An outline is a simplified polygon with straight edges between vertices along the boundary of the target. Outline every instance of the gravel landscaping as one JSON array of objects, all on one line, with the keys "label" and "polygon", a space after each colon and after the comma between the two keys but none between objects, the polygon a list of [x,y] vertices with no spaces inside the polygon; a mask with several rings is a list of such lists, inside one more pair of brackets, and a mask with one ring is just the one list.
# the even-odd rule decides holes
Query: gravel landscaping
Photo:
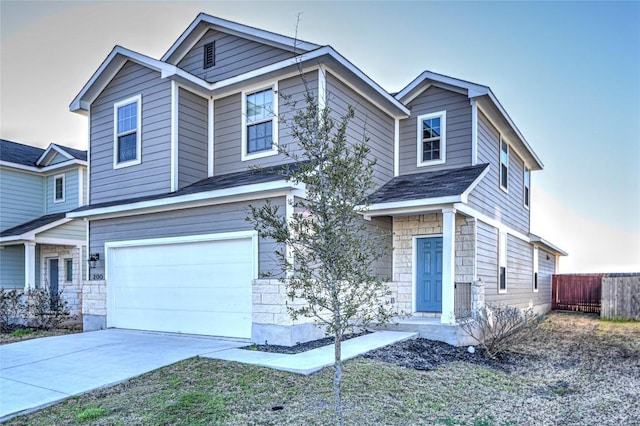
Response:
[{"label": "gravel landscaping", "polygon": [[[472,426],[525,425],[640,425],[640,323],[603,322],[594,316],[575,314],[551,313],[529,340],[496,361],[486,360],[480,352],[469,354],[466,349],[421,339],[391,345],[345,363],[343,390],[346,422],[350,425],[468,425]],[[10,425],[92,424],[99,425],[127,424],[201,425],[323,425],[333,423],[332,369],[328,368],[310,376],[301,376],[260,367],[203,358],[193,358],[115,386],[70,399],[30,415],[9,420]]]}]

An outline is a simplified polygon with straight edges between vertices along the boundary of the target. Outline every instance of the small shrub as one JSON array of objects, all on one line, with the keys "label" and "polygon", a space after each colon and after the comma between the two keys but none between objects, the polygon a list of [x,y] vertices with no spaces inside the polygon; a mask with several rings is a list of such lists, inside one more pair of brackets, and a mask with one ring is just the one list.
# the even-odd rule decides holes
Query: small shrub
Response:
[{"label": "small shrub", "polygon": [[16,337],[18,338],[23,337],[29,335],[33,333],[33,330],[29,329],[18,329],[16,330],[15,330],[11,333],[12,337]]},{"label": "small shrub", "polygon": [[515,307],[488,304],[475,313],[469,320],[461,323],[461,327],[464,332],[479,342],[481,347],[485,349],[485,355],[491,359],[495,359],[498,355],[507,351],[515,345],[526,339],[537,327],[541,321],[541,317],[535,314],[532,309],[521,310]]},{"label": "small shrub", "polygon": [[97,419],[107,414],[107,410],[104,408],[99,408],[91,407],[82,411],[76,415],[76,419],[80,421],[88,421]]},{"label": "small shrub", "polygon": [[62,296],[62,290],[56,294],[52,294],[48,287],[30,289],[27,293],[27,309],[28,313],[33,319],[35,328],[49,330],[58,327],[61,323],[71,318],[70,311],[68,307],[68,303]]},{"label": "small shrub", "polygon": [[5,332],[9,332],[22,323],[26,315],[26,304],[24,295],[22,289],[14,289],[10,290],[0,289],[0,331]]}]

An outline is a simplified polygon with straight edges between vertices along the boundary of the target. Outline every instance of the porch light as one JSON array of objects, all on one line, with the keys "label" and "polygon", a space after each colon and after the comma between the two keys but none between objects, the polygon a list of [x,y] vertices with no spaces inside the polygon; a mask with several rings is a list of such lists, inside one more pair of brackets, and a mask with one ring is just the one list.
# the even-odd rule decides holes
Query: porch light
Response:
[{"label": "porch light", "polygon": [[92,253],[94,254],[90,254],[88,260],[90,270],[91,269],[95,269],[97,261],[100,259],[99,253]]}]

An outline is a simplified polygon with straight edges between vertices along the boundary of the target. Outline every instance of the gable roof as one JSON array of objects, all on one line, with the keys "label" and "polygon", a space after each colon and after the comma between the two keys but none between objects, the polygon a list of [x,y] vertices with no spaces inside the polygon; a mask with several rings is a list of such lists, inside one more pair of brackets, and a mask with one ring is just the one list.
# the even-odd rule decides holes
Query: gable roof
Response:
[{"label": "gable roof", "polygon": [[64,220],[66,214],[64,213],[59,213],[42,216],[40,217],[0,232],[0,238],[4,238],[14,236],[20,236],[32,232],[41,228],[46,228],[39,231],[41,232],[47,229],[47,225],[55,224],[51,227],[57,226],[56,222]]},{"label": "gable roof", "polygon": [[315,44],[300,40],[264,30],[209,15],[204,13],[200,13],[176,41],[162,57],[161,61],[176,65],[190,50],[208,30],[212,29],[227,33],[276,47],[296,53],[301,53],[316,49],[322,46]]},{"label": "gable roof", "polygon": [[70,160],[74,160],[86,161],[87,157],[87,152],[52,143],[46,150],[44,149],[7,140],[0,139],[0,161],[30,167],[35,167],[40,168],[48,166],[46,159],[51,160],[57,152]]},{"label": "gable roof", "polygon": [[368,203],[373,204],[429,199],[462,195],[477,181],[488,168],[488,163],[461,168],[426,172],[403,175],[395,177],[377,190],[368,197]]},{"label": "gable roof", "polygon": [[3,161],[22,165],[35,167],[38,160],[45,150],[40,148],[22,144],[8,140],[0,139],[0,160]]},{"label": "gable roof", "polygon": [[425,71],[394,96],[406,105],[417,96],[425,90],[432,84],[436,84],[448,88],[458,88],[465,92],[470,99],[475,99],[492,121],[500,122],[500,124],[504,124],[503,131],[507,133],[507,138],[511,140],[516,139],[519,143],[514,147],[516,151],[525,161],[530,168],[534,170],[541,170],[543,167],[543,163],[534,151],[492,91],[489,86],[483,85],[429,71]]}]

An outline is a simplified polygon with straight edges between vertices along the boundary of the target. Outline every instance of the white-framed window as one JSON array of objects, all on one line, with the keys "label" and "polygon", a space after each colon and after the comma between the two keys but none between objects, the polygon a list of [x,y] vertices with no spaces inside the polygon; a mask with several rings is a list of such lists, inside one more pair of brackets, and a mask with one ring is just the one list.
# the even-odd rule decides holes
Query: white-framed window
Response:
[{"label": "white-framed window", "polygon": [[441,164],[445,163],[446,159],[446,111],[431,113],[418,116],[417,121],[417,167]]},{"label": "white-framed window", "polygon": [[533,249],[533,292],[538,292],[539,288],[538,289],[539,256],[539,250],[537,246],[534,246]]},{"label": "white-framed window", "polygon": [[271,85],[248,91],[242,92],[242,161],[264,157],[277,154],[278,126],[278,101],[277,82]]},{"label": "white-framed window", "polygon": [[524,184],[524,192],[523,194],[524,198],[523,203],[524,203],[524,207],[528,209],[530,208],[530,184],[531,174],[530,170],[526,167],[524,169],[524,178],[523,176]]},{"label": "white-framed window", "polygon": [[500,188],[506,192],[508,191],[509,157],[509,146],[506,140],[501,137],[500,140],[500,171],[499,175],[500,181]]},{"label": "white-framed window", "polygon": [[141,102],[142,96],[139,95],[120,101],[114,104],[114,136],[113,159],[114,169],[131,166],[141,163]]},{"label": "white-framed window", "polygon": [[498,293],[507,293],[507,234],[504,232],[500,232],[499,237],[499,256],[498,279]]},{"label": "white-framed window", "polygon": [[65,281],[70,282],[74,281],[73,280],[73,259],[65,259]]},{"label": "white-framed window", "polygon": [[53,199],[54,203],[60,203],[65,201],[65,174],[55,175],[53,181]]}]

